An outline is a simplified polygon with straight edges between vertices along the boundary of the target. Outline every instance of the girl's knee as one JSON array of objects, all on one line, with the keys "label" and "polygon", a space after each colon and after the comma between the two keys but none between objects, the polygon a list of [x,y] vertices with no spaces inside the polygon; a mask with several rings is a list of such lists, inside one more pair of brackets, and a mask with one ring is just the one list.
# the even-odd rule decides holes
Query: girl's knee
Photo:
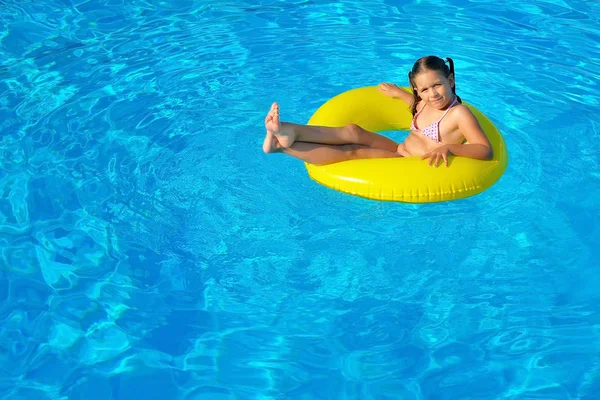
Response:
[{"label": "girl's knee", "polygon": [[355,142],[359,142],[360,135],[364,132],[364,129],[359,126],[360,125],[354,124],[349,124],[345,126],[345,130],[346,130],[349,137]]},{"label": "girl's knee", "polygon": [[363,130],[359,125],[351,123],[352,124],[347,124],[345,127],[348,131],[353,132],[359,132]]}]

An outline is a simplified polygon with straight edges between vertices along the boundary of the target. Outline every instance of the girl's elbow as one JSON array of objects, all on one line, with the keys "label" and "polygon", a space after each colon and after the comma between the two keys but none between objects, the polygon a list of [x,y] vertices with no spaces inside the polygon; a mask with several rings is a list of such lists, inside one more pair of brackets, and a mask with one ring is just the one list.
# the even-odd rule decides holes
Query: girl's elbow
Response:
[{"label": "girl's elbow", "polygon": [[486,150],[484,153],[484,159],[487,160],[491,160],[493,157],[493,150],[491,146],[486,146]]}]

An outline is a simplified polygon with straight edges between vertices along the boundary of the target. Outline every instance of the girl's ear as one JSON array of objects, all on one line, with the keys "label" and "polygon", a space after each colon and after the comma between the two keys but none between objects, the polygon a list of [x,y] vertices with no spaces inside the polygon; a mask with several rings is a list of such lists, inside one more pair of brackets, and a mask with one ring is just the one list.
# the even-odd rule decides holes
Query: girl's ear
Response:
[{"label": "girl's ear", "polygon": [[455,87],[455,84],[454,73],[450,73],[452,74],[449,74],[448,79],[449,82],[451,87]]}]

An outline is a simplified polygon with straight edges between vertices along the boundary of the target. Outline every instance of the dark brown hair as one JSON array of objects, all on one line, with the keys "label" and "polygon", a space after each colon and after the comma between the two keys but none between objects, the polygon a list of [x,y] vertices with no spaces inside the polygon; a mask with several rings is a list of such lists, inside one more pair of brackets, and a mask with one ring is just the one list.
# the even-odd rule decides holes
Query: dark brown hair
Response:
[{"label": "dark brown hair", "polygon": [[[452,74],[454,74],[454,61],[449,57],[444,60],[436,56],[426,56],[417,60],[408,74],[409,80],[413,94],[413,101],[411,107],[411,112],[414,117],[417,108],[417,104],[421,99],[416,90],[415,89],[414,77],[419,73],[430,70],[442,72],[447,79]],[[452,87],[452,92],[457,98],[458,102],[462,103],[460,97],[456,95],[456,89],[455,84]],[[447,60],[448,65],[445,64]]]}]

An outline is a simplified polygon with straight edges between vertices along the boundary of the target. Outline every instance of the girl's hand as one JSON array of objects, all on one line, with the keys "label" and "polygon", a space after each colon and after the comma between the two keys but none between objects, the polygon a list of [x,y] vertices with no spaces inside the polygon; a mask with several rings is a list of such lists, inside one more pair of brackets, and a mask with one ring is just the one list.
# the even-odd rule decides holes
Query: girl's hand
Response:
[{"label": "girl's hand", "polygon": [[403,91],[396,85],[391,83],[385,83],[385,82],[379,84],[377,90],[383,94],[390,97],[398,97],[399,92]]},{"label": "girl's hand", "polygon": [[425,154],[421,157],[421,161],[422,160],[430,157],[429,164],[438,168],[439,162],[443,160],[446,167],[448,167],[448,156],[452,153],[447,145],[443,145],[430,152]]}]

